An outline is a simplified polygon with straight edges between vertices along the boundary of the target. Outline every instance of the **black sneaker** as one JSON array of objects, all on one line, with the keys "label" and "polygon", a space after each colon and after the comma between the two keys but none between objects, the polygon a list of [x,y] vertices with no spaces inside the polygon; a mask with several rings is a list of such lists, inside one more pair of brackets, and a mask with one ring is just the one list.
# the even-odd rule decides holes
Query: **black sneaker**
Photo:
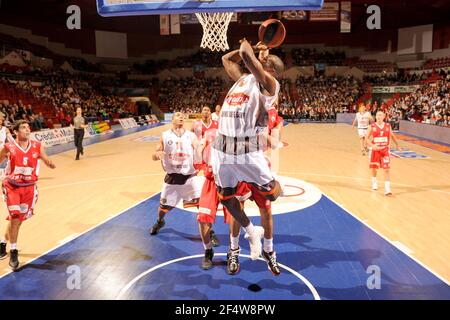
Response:
[{"label": "black sneaker", "polygon": [[210,232],[210,238],[211,242],[214,247],[218,247],[219,245],[220,244],[218,239],[214,231],[212,229]]},{"label": "black sneaker", "polygon": [[0,243],[0,260],[4,259],[7,255],[6,246],[8,245],[5,243]]},{"label": "black sneaker", "polygon": [[227,254],[227,273],[231,275],[233,275],[239,272],[240,267],[239,258],[240,248],[239,248],[235,250],[230,249],[228,253]]},{"label": "black sneaker", "polygon": [[82,156],[83,154],[84,156],[84,150],[82,148],[80,152]]},{"label": "black sneaker", "polygon": [[276,276],[280,275],[281,271],[276,260],[276,255],[275,251],[268,253],[263,250],[263,255],[262,253],[263,258],[267,261],[268,268],[272,273],[272,274]]},{"label": "black sneaker", "polygon": [[18,269],[19,265],[18,256],[18,250],[16,249],[10,251],[10,258],[9,265],[14,271]]},{"label": "black sneaker", "polygon": [[164,227],[165,224],[165,220],[163,219],[158,219],[156,223],[153,226],[150,231],[151,236],[152,235],[156,235],[161,228]]},{"label": "black sneaker", "polygon": [[206,249],[205,251],[205,255],[202,261],[202,268],[205,270],[211,269],[213,266],[212,260],[214,255],[214,252],[212,248],[210,249]]}]

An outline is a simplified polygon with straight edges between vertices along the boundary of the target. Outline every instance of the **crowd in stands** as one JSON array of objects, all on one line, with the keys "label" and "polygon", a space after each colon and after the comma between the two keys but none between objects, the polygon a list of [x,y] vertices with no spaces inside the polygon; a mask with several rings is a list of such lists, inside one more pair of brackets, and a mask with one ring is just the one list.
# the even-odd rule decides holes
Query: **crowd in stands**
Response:
[{"label": "crowd in stands", "polygon": [[291,49],[291,54],[294,64],[298,66],[309,66],[313,65],[317,63],[323,63],[335,66],[343,66],[346,58],[345,52],[341,51],[319,51],[315,49],[303,48]]},{"label": "crowd in stands", "polygon": [[[107,92],[98,89],[99,83],[94,80],[89,82],[85,76],[74,75],[63,72],[53,72],[43,81],[41,86],[34,86],[31,81],[21,81],[8,84],[14,86],[18,90],[32,95],[36,101],[40,101],[52,109],[50,112],[54,113],[57,122],[64,126],[68,126],[78,106],[82,108],[84,115],[88,121],[111,120],[115,117],[121,118],[128,117],[129,113],[126,109],[126,98],[112,95]],[[29,121],[33,130],[39,130],[48,126],[41,113],[35,115],[31,105],[24,106],[20,100],[0,104],[0,110],[5,116],[7,122],[11,123],[19,119],[24,119]],[[5,78],[1,78],[4,83],[9,82]]]},{"label": "crowd in stands", "polygon": [[220,78],[202,78],[186,77],[188,78],[174,79],[168,79],[159,84],[159,102],[162,107],[167,106],[171,112],[175,112],[179,111],[189,113],[197,113],[201,111],[202,106],[207,105],[211,106],[213,109],[219,102],[220,95],[224,88],[224,81]]},{"label": "crowd in stands", "polygon": [[0,102],[0,109],[1,115],[4,119],[4,125],[8,127],[12,125],[15,121],[20,120],[25,120],[29,122],[33,131],[40,130],[47,127],[44,117],[42,112],[35,114],[31,105],[30,104],[26,105],[19,99],[18,102],[13,104],[10,103]]},{"label": "crowd in stands", "polygon": [[279,112],[285,117],[294,121],[300,120],[319,121],[328,121],[336,119],[336,113],[353,111],[357,100],[361,94],[360,89],[360,83],[352,77],[328,77],[322,76],[318,77],[298,77],[295,84],[297,99],[292,99],[289,95],[286,99],[285,93],[282,94]]},{"label": "crowd in stands", "polygon": [[414,92],[403,96],[396,100],[390,109],[391,116],[398,117],[401,119],[412,121],[439,125],[444,126],[450,126],[450,73],[445,73],[440,81],[423,84]]}]

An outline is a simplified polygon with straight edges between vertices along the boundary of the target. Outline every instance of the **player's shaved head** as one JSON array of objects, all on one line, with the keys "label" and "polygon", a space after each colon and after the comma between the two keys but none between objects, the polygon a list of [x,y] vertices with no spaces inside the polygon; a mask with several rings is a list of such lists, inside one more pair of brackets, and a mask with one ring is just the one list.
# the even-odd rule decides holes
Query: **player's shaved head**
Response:
[{"label": "player's shaved head", "polygon": [[271,71],[270,69],[274,70],[273,74],[276,78],[280,78],[284,72],[285,71],[285,67],[283,62],[278,56],[270,54],[267,59],[266,67],[270,68],[269,69],[268,71],[270,72]]}]

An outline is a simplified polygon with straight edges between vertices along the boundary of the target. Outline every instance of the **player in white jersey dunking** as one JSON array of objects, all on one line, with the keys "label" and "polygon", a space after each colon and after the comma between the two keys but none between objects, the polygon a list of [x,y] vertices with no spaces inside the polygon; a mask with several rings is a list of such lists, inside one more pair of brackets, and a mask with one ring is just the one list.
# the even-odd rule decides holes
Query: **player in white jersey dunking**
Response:
[{"label": "player in white jersey dunking", "polygon": [[198,206],[198,202],[203,184],[203,178],[195,176],[197,172],[194,166],[194,150],[197,146],[196,138],[194,133],[184,128],[184,115],[180,112],[176,112],[173,117],[172,124],[172,129],[163,132],[162,136],[155,152],[152,157],[154,161],[162,161],[163,168],[166,173],[160,199],[160,206],[158,212],[158,219],[151,229],[149,234],[154,235],[165,225],[164,216],[182,200],[185,207]]},{"label": "player in white jersey dunking", "polygon": [[353,128],[357,122],[358,137],[359,135],[360,140],[361,150],[362,155],[366,155],[368,151],[367,144],[365,137],[370,124],[372,121],[372,117],[370,113],[370,112],[365,110],[365,106],[363,104],[359,107],[359,111],[356,115],[352,125]]},{"label": "player in white jersey dunking", "polygon": [[[235,196],[239,182],[244,182],[254,185],[269,201],[275,201],[281,191],[280,185],[275,179],[264,156],[263,150],[266,139],[262,137],[266,124],[260,122],[278,97],[280,86],[276,78],[284,72],[284,63],[277,57],[269,54],[268,48],[260,44],[255,47],[260,50],[259,61],[249,42],[243,39],[239,50],[233,51],[223,56],[222,61],[228,75],[236,82],[227,94],[220,114],[218,136],[214,142],[211,154],[211,161],[220,200],[232,215],[247,232],[246,238],[249,240],[252,259],[257,259],[261,254],[261,239],[264,233],[264,228],[253,225],[243,210],[239,201]],[[244,74],[240,68],[239,62],[242,58],[250,74]],[[239,254],[239,250],[230,250],[227,259]]]}]

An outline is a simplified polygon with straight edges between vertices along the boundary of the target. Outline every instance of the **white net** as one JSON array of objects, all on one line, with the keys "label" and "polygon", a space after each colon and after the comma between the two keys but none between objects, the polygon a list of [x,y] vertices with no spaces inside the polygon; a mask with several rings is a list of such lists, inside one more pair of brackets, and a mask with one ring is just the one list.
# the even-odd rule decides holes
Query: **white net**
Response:
[{"label": "white net", "polygon": [[201,24],[203,28],[203,35],[201,43],[201,48],[208,48],[212,51],[225,51],[229,49],[229,46],[227,40],[227,32],[229,24],[233,15],[233,12],[229,12],[225,13],[196,13],[197,18]]}]

